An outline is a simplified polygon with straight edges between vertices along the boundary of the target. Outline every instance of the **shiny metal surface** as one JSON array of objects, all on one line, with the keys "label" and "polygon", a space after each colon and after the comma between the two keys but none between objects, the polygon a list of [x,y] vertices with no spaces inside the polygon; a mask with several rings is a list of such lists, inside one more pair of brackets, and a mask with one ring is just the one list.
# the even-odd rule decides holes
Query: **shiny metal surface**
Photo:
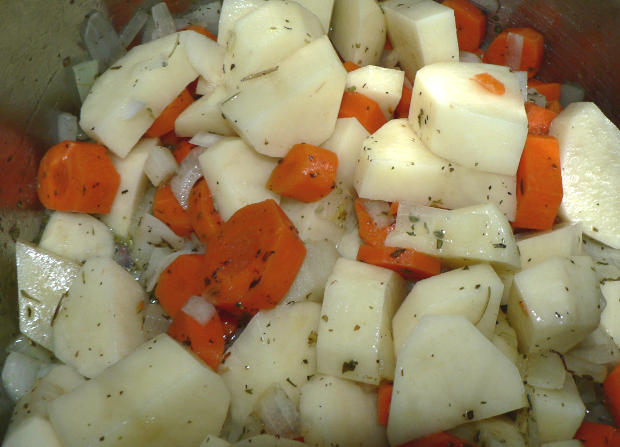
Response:
[{"label": "shiny metal surface", "polygon": [[[49,125],[54,109],[78,114],[79,102],[77,92],[72,83],[71,65],[89,58],[80,40],[80,27],[86,14],[93,9],[108,9],[118,27],[129,18],[141,1],[133,0],[0,0],[0,23],[3,34],[0,44],[0,121],[10,121],[27,135],[35,138],[36,151],[43,152],[50,138]],[[489,13],[491,31],[497,26],[532,26],[544,34],[546,41],[546,52],[544,64],[539,76],[544,80],[576,81],[587,89],[586,99],[595,101],[616,124],[620,123],[620,0],[587,1],[583,0],[500,0],[500,10]],[[34,240],[39,232],[43,215],[41,211],[28,211],[5,205],[0,211],[0,346],[4,346],[16,333],[16,292],[14,258],[14,239]],[[9,407],[0,390],[0,439],[9,414]],[[169,0],[172,11],[181,11],[192,0]],[[35,180],[31,170],[30,177],[21,179],[26,184],[33,185]],[[0,175],[0,188],[6,180],[6,175]],[[4,350],[0,348],[0,364],[5,357]]]}]

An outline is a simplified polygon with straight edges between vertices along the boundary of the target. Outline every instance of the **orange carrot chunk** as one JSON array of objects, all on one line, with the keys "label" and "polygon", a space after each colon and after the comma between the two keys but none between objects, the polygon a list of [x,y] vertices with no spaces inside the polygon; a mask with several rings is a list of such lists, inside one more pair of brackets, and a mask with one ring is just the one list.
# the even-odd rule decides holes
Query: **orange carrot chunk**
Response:
[{"label": "orange carrot chunk", "polygon": [[559,149],[557,140],[553,137],[528,134],[517,172],[517,207],[514,227],[541,230],[551,229],[563,196],[562,181],[560,170]]},{"label": "orange carrot chunk", "polygon": [[400,100],[394,112],[394,118],[408,118],[410,106],[412,94],[412,89],[403,84],[403,88]]},{"label": "orange carrot chunk", "polygon": [[607,377],[604,382],[605,403],[614,420],[616,425],[620,425],[620,365],[617,365]]},{"label": "orange carrot chunk", "polygon": [[391,202],[390,205],[390,214],[395,217],[396,217],[398,210],[399,206],[399,202]]},{"label": "orange carrot chunk", "polygon": [[173,151],[173,155],[176,161],[180,164],[183,160],[191,151],[196,146],[190,143],[186,140],[183,140],[178,143]]},{"label": "orange carrot chunk", "polygon": [[538,71],[541,65],[544,51],[544,38],[540,33],[531,28],[507,28],[494,39],[489,46],[483,57],[483,62],[498,65],[507,65],[507,55],[509,50],[508,41],[508,33],[514,33],[523,36],[523,45],[519,70],[528,72],[528,77],[533,77]]},{"label": "orange carrot chunk", "polygon": [[395,223],[389,226],[379,227],[374,220],[364,205],[364,200],[360,198],[357,198],[354,203],[359,229],[358,229],[360,237],[364,243],[373,246],[383,246],[387,235],[394,229]]},{"label": "orange carrot chunk", "polygon": [[168,334],[174,339],[187,346],[216,372],[222,360],[225,346],[224,333],[223,325],[217,313],[207,322],[203,326],[191,316],[182,311],[177,314],[168,330]]},{"label": "orange carrot chunk", "polygon": [[440,432],[397,446],[400,447],[475,447],[475,445],[458,438],[448,433]]},{"label": "orange carrot chunk", "polygon": [[89,213],[109,213],[115,198],[120,182],[120,178],[105,147],[98,144],[68,141],[64,141],[50,148],[43,157],[39,166],[38,175],[38,194],[40,202],[48,209],[63,211]]},{"label": "orange carrot chunk", "polygon": [[391,401],[393,386],[391,383],[384,382],[380,384],[378,389],[377,402],[377,408],[378,424],[380,425],[387,426]]},{"label": "orange carrot chunk", "polygon": [[386,123],[385,117],[378,104],[373,100],[359,93],[355,92],[345,91],[343,97],[340,108],[338,118],[355,117],[364,126],[369,133],[373,133]]},{"label": "orange carrot chunk", "polygon": [[528,131],[530,134],[547,135],[548,133],[551,122],[558,114],[552,110],[542,107],[530,102],[526,102],[525,106],[528,122]]},{"label": "orange carrot chunk", "polygon": [[559,101],[560,100],[553,100],[548,102],[546,108],[558,114],[562,111],[563,108],[562,107]]},{"label": "orange carrot chunk", "polygon": [[145,136],[153,138],[158,137],[173,131],[175,127],[175,122],[177,118],[187,107],[193,103],[193,97],[186,87],[176,99],[165,108],[157,119],[153,123],[150,128],[146,131]]},{"label": "orange carrot chunk", "polygon": [[189,25],[179,30],[182,31],[189,30],[194,31],[207,37],[212,40],[217,42],[217,36],[216,36],[205,28],[201,26],[197,25]]},{"label": "orange carrot chunk", "polygon": [[182,208],[173,193],[169,184],[159,187],[155,195],[153,203],[153,215],[170,227],[176,234],[182,237],[189,237],[193,229],[188,212]]},{"label": "orange carrot chunk", "polygon": [[587,421],[583,421],[574,437],[576,439],[582,442],[585,447],[613,447],[620,446],[620,431],[615,427],[609,425]]},{"label": "orange carrot chunk", "polygon": [[349,72],[356,70],[360,68],[360,65],[357,64],[351,61],[345,61],[344,64],[343,64],[346,71]]},{"label": "orange carrot chunk", "polygon": [[491,93],[498,95],[503,95],[505,92],[505,87],[503,83],[489,73],[483,72],[484,73],[479,73],[470,78]]},{"label": "orange carrot chunk", "polygon": [[223,222],[219,214],[215,208],[210,191],[204,178],[198,181],[193,188],[189,197],[188,212],[191,225],[196,235],[203,244],[207,245],[212,238],[215,237],[221,228]]},{"label": "orange carrot chunk", "polygon": [[254,314],[260,310],[272,308],[280,302],[290,287],[305,257],[306,251],[304,243],[298,237],[296,228],[274,200],[270,199],[240,209],[222,225],[222,229],[206,248],[203,276],[206,288],[203,296],[217,307],[235,315]]},{"label": "orange carrot chunk", "polygon": [[561,83],[544,83],[535,79],[528,79],[528,88],[532,88],[545,97],[548,102],[553,101],[559,101],[561,92]]},{"label": "orange carrot chunk", "polygon": [[441,264],[440,259],[435,257],[409,249],[382,246],[360,245],[356,260],[392,270],[396,272],[406,279],[410,280],[414,280],[422,279],[439,274],[441,269]]},{"label": "orange carrot chunk", "polygon": [[485,14],[468,0],[444,0],[443,5],[449,7],[454,10],[455,19],[457,31],[457,37],[459,49],[463,51],[474,51],[478,49],[484,37],[487,23]]},{"label": "orange carrot chunk", "polygon": [[165,312],[174,319],[191,296],[200,296],[204,288],[202,272],[204,262],[203,255],[195,254],[184,254],[176,258],[161,274],[155,290],[155,295]]},{"label": "orange carrot chunk", "polygon": [[338,164],[338,157],[334,152],[314,145],[303,143],[294,145],[273,170],[267,184],[267,188],[281,195],[305,202],[314,202],[326,196],[334,189]]}]

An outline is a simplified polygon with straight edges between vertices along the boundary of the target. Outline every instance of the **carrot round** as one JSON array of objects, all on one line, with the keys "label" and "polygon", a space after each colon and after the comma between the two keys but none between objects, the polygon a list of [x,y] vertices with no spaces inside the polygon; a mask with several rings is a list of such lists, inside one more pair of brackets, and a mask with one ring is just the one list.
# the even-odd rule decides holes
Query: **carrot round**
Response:
[{"label": "carrot round", "polygon": [[548,134],[551,121],[558,115],[555,111],[542,107],[530,102],[525,102],[525,109],[528,121],[528,132],[532,134],[544,135]]},{"label": "carrot round", "polygon": [[358,230],[360,237],[364,243],[374,246],[380,246],[384,245],[385,240],[388,234],[394,229],[395,223],[389,226],[379,227],[365,208],[363,199],[357,198],[354,203],[355,210],[358,222]]},{"label": "carrot round", "polygon": [[441,269],[441,263],[439,259],[435,257],[409,249],[382,246],[360,245],[356,260],[392,270],[398,273],[405,279],[414,280],[422,279],[439,274]]},{"label": "carrot round", "polygon": [[505,92],[505,87],[503,83],[489,73],[483,72],[472,76],[471,80],[475,81],[478,84],[491,93],[502,96]]},{"label": "carrot round", "polygon": [[544,83],[538,80],[534,79],[528,79],[528,87],[535,89],[539,93],[544,96],[548,102],[553,101],[559,101],[561,92],[561,83]]},{"label": "carrot round", "polygon": [[153,201],[153,215],[162,221],[167,225],[178,235],[184,237],[189,237],[193,229],[188,212],[182,208],[172,191],[170,185],[165,185],[158,188]]},{"label": "carrot round", "polygon": [[533,135],[528,135],[517,172],[517,208],[514,226],[520,228],[543,230],[549,229],[553,226],[557,212],[561,202],[563,194],[559,155],[559,148],[557,140],[551,136]]},{"label": "carrot round", "polygon": [[343,97],[339,111],[338,118],[342,118],[355,117],[364,126],[369,133],[373,133],[386,123],[385,117],[378,104],[373,100],[357,92],[344,91]]},{"label": "carrot round", "polygon": [[484,37],[487,23],[485,14],[468,0],[444,0],[443,5],[449,7],[454,10],[455,19],[457,31],[457,37],[459,49],[463,51],[474,51],[478,49]]},{"label": "carrot round", "polygon": [[338,164],[338,157],[334,152],[314,145],[303,143],[294,145],[273,170],[267,184],[267,188],[281,195],[305,202],[314,202],[326,196],[334,189]]},{"label": "carrot round", "polygon": [[155,295],[165,312],[174,319],[191,296],[200,296],[204,289],[204,285],[202,271],[204,262],[203,255],[195,254],[184,254],[176,258],[161,274],[155,290]]},{"label": "carrot round", "polygon": [[583,421],[574,437],[576,439],[582,442],[585,447],[611,447],[620,446],[620,431],[615,427],[609,425],[587,421]]},{"label": "carrot round", "polygon": [[217,41],[217,37],[212,33],[205,28],[201,26],[197,25],[189,25],[179,30],[182,31],[189,30],[194,31],[205,36],[214,41]]},{"label": "carrot round", "polygon": [[235,315],[254,314],[260,310],[276,307],[290,287],[305,257],[306,251],[304,244],[297,235],[297,231],[292,223],[274,200],[269,199],[240,209],[222,225],[222,229],[206,248],[203,276],[206,287],[204,296],[217,307]]},{"label": "carrot round", "polygon": [[223,222],[219,214],[215,208],[210,191],[204,178],[198,181],[193,188],[189,196],[187,214],[188,212],[191,225],[196,235],[203,244],[207,245],[212,238],[215,237],[221,228]]},{"label": "carrot round", "polygon": [[378,389],[377,402],[377,410],[378,424],[380,425],[387,426],[391,401],[393,386],[391,383],[384,382],[380,384]]},{"label": "carrot round", "polygon": [[145,136],[153,138],[162,136],[174,130],[176,119],[187,107],[193,103],[193,97],[187,88],[165,108],[159,116],[153,123],[150,128],[146,131]]},{"label": "carrot round", "polygon": [[174,339],[187,346],[216,372],[222,360],[225,347],[224,332],[223,326],[217,312],[204,326],[181,310],[174,319],[168,330],[168,334]]},{"label": "carrot round", "polygon": [[38,195],[42,204],[49,209],[63,211],[89,213],[109,213],[115,198],[120,182],[120,178],[105,147],[98,144],[68,141],[64,141],[50,148],[43,157],[39,166],[38,175]]},{"label": "carrot round", "polygon": [[0,168],[3,178],[0,184],[0,209],[34,209],[39,207],[39,200],[37,196],[37,172],[41,156],[34,141],[13,126],[5,123],[0,123]]},{"label": "carrot round", "polygon": [[395,109],[394,114],[394,118],[406,118],[409,116],[409,112],[412,95],[412,89],[403,84],[403,88],[400,101]]},{"label": "carrot round", "polygon": [[178,143],[173,151],[173,155],[176,161],[180,164],[183,160],[191,151],[196,146],[190,143],[186,140],[183,140]]},{"label": "carrot round", "polygon": [[345,61],[343,64],[346,71],[349,72],[356,70],[360,68],[360,65],[357,64],[351,61]]},{"label": "carrot round", "polygon": [[515,33],[523,36],[523,44],[521,62],[519,70],[528,72],[528,77],[533,77],[538,71],[541,65],[544,51],[544,38],[540,33],[531,28],[507,28],[494,39],[489,46],[483,57],[483,62],[491,64],[502,65],[506,65],[506,58],[508,50],[508,33]]}]

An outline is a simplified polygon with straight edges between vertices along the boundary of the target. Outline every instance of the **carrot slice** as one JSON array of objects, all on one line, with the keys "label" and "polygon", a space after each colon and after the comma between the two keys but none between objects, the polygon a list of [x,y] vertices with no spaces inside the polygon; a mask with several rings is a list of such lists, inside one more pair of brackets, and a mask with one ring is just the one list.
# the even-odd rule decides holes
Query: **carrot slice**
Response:
[{"label": "carrot slice", "polygon": [[267,184],[267,188],[281,195],[289,197],[305,202],[314,202],[326,196],[334,189],[338,164],[338,157],[334,152],[314,145],[304,143],[294,145],[273,170]]},{"label": "carrot slice", "polygon": [[173,155],[179,165],[183,160],[191,151],[196,146],[192,144],[187,140],[183,140],[178,143],[173,151]]},{"label": "carrot slice", "polygon": [[617,365],[607,377],[604,382],[605,402],[608,409],[614,419],[616,425],[620,425],[620,365]]},{"label": "carrot slice", "polygon": [[582,442],[585,447],[611,447],[620,446],[620,431],[615,427],[609,425],[587,421],[583,421],[574,437],[576,439]]},{"label": "carrot slice", "polygon": [[474,51],[479,48],[485,34],[487,21],[485,14],[468,0],[444,0],[443,5],[449,7],[454,10],[455,19],[457,31],[457,37],[459,49],[463,51]]},{"label": "carrot slice", "polygon": [[377,408],[378,424],[380,425],[387,426],[388,421],[389,417],[389,413],[393,388],[393,384],[385,382],[380,384],[378,389],[377,402]]},{"label": "carrot slice", "polygon": [[173,193],[169,184],[159,187],[155,195],[153,203],[153,215],[162,221],[167,225],[178,235],[184,237],[189,237],[193,229],[188,212],[182,208]]},{"label": "carrot slice", "polygon": [[385,117],[378,104],[373,100],[357,92],[353,92],[345,91],[343,97],[339,111],[338,118],[355,117],[364,126],[369,133],[373,133],[386,123]]},{"label": "carrot slice", "polygon": [[212,238],[215,237],[221,228],[223,222],[219,214],[215,208],[210,191],[204,178],[198,181],[193,188],[190,194],[188,202],[189,202],[187,213],[188,213],[191,225],[196,235],[203,244],[207,245]]},{"label": "carrot slice", "polygon": [[365,207],[363,199],[357,198],[354,203],[359,229],[358,229],[360,237],[366,244],[373,246],[383,246],[387,235],[394,229],[395,223],[389,226],[381,227],[377,226],[377,225]]},{"label": "carrot slice", "polygon": [[398,210],[399,206],[399,202],[391,202],[390,205],[390,214],[395,217],[396,217]]},{"label": "carrot slice", "polygon": [[562,111],[563,108],[558,100],[552,100],[547,103],[547,109],[552,111],[558,114]]},{"label": "carrot slice", "polygon": [[120,182],[120,178],[105,147],[98,144],[68,141],[64,141],[50,148],[43,157],[39,166],[38,175],[38,195],[42,204],[49,209],[64,211],[91,213],[109,213],[115,198]]},{"label": "carrot slice", "polygon": [[194,31],[207,37],[212,40],[217,42],[217,36],[216,36],[205,28],[201,26],[197,25],[189,25],[179,30],[182,31],[189,30]]},{"label": "carrot slice", "polygon": [[553,137],[538,135],[528,135],[517,172],[517,208],[514,226],[520,228],[545,230],[552,228],[563,194],[559,155],[559,148],[557,140]]},{"label": "carrot slice", "polygon": [[203,276],[206,287],[204,296],[217,307],[236,315],[245,314],[254,314],[260,310],[272,308],[280,302],[290,287],[305,257],[306,251],[304,243],[298,238],[296,228],[274,200],[270,199],[240,209],[222,225],[222,229],[206,248]]},{"label": "carrot slice", "polygon": [[470,78],[491,93],[498,95],[503,95],[505,92],[505,87],[503,83],[489,73],[483,72],[484,73],[479,73]]},{"label": "carrot slice", "polygon": [[145,136],[153,138],[162,136],[174,130],[176,119],[187,107],[193,103],[193,97],[186,87],[176,99],[165,108],[157,119],[153,123],[150,128],[146,131]]},{"label": "carrot slice", "polygon": [[441,269],[441,263],[439,259],[435,257],[409,249],[382,246],[360,245],[356,260],[389,269],[399,273],[403,278],[411,280],[424,279],[439,274]]},{"label": "carrot slice", "polygon": [[394,114],[394,118],[406,118],[409,116],[409,112],[412,95],[412,89],[403,84],[403,88],[400,101],[395,109]]},{"label": "carrot slice", "polygon": [[202,272],[204,262],[203,255],[195,254],[184,254],[176,258],[161,274],[155,290],[155,295],[165,312],[174,319],[191,296],[201,296],[204,287]]},{"label": "carrot slice", "polygon": [[177,315],[168,329],[168,334],[174,339],[187,346],[216,372],[222,360],[225,346],[224,333],[223,325],[217,313],[206,323],[202,325],[192,317],[181,311]]},{"label": "carrot slice", "polygon": [[458,438],[448,433],[443,432],[439,432],[401,445],[397,447],[475,447],[475,445]]},{"label": "carrot slice", "polygon": [[177,136],[174,132],[175,131],[171,131],[159,137],[160,139],[160,143],[162,146],[170,148],[175,147],[182,141],[180,137]]},{"label": "carrot slice", "polygon": [[545,97],[548,102],[553,101],[559,101],[561,92],[561,83],[544,83],[538,80],[534,79],[530,79],[528,82],[528,88],[534,88],[539,93]]},{"label": "carrot slice", "polygon": [[544,135],[548,134],[551,122],[558,114],[552,110],[542,107],[530,102],[526,102],[525,106],[528,122],[528,132],[532,134]]},{"label": "carrot slice", "polygon": [[356,70],[360,68],[360,65],[357,64],[351,61],[345,61],[344,64],[343,64],[346,71],[349,72]]},{"label": "carrot slice", "polygon": [[523,36],[523,45],[520,65],[519,70],[528,72],[528,77],[533,77],[538,71],[541,65],[544,51],[544,38],[540,33],[531,28],[507,28],[494,39],[489,46],[483,57],[483,62],[492,64],[505,65],[508,51],[508,33],[515,33]]}]

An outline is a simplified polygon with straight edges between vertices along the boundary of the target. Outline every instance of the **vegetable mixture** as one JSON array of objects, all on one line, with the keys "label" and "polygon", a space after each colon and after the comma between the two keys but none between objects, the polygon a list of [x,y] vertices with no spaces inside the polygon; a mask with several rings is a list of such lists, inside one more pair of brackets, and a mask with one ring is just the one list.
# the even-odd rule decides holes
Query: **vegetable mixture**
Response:
[{"label": "vegetable mixture", "polygon": [[314,446],[318,447],[577,446],[620,446],[620,137],[620,130],[577,88],[536,78],[544,58],[544,36],[532,28],[507,28],[485,38],[488,12],[467,0],[297,0],[228,0],[200,5],[174,18],[164,2],[136,13],[119,35],[100,11],[88,16],[84,41],[93,59],[72,67],[83,102],[79,119],[64,113],[61,137],[45,154],[38,168],[38,197],[50,214],[38,243],[16,242],[21,336],[13,344],[2,373],[3,385],[17,406],[3,446]]}]

